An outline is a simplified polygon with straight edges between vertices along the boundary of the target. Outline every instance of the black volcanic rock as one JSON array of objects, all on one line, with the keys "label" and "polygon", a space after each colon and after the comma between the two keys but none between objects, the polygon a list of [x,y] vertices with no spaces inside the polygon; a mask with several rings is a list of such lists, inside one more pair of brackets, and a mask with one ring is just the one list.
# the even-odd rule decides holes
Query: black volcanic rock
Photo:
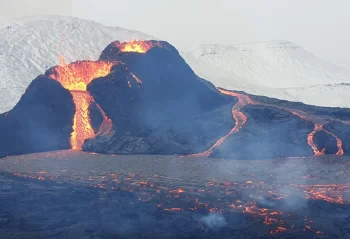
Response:
[{"label": "black volcanic rock", "polygon": [[251,160],[256,159],[268,159],[282,157],[312,156],[313,152],[307,141],[307,135],[313,130],[314,125],[288,112],[279,109],[262,106],[247,105],[242,110],[248,118],[247,122],[239,132],[228,137],[221,146],[215,149],[211,156],[212,157],[223,157],[233,159]]},{"label": "black volcanic rock", "polygon": [[336,138],[333,136],[329,134],[324,131],[319,131],[315,133],[314,138],[314,142],[316,146],[319,151],[322,151],[322,149],[325,149],[325,154],[336,154],[338,150]]},{"label": "black volcanic rock", "polygon": [[65,89],[56,81],[42,75],[33,80],[16,106],[9,112],[0,115],[0,157],[11,155],[66,149],[70,149],[70,136],[72,129],[73,119],[75,108],[72,97],[69,91]]},{"label": "black volcanic rock", "polygon": [[[253,100],[268,104],[243,106],[254,103],[242,96],[238,105],[232,109],[239,99],[221,93],[209,82],[198,77],[186,63],[175,48],[166,42],[148,41],[144,46],[154,46],[145,53],[123,52],[119,49],[124,45],[118,42],[111,43],[100,56],[101,61],[111,61],[115,63],[109,75],[92,80],[87,89],[94,99],[89,106],[89,119],[95,133],[100,132],[95,138],[85,140],[82,150],[103,153],[132,154],[191,154],[206,151],[233,128],[236,123],[231,112],[237,113],[238,109],[246,115],[248,120],[239,131],[232,134],[220,145],[214,149],[210,157],[223,157],[233,159],[266,159],[284,157],[313,156],[314,152],[308,143],[308,136],[314,129],[314,124],[291,113],[286,109],[297,109],[310,114],[310,118],[329,121],[324,127],[325,131],[315,132],[313,142],[320,151],[325,148],[325,154],[337,154],[337,137],[343,141],[344,155],[350,155],[350,125],[340,120],[350,120],[350,109],[319,107],[258,96],[250,96]],[[10,112],[0,115],[0,156],[64,149],[69,149],[75,108],[71,93],[63,88],[60,83],[42,75],[33,81],[17,105]],[[91,73],[83,66],[76,65],[83,75]],[[112,129],[110,133],[110,121],[103,118],[105,113],[112,121]],[[45,73],[49,75],[56,68],[51,68]],[[92,68],[93,73],[99,73],[97,68]],[[102,121],[104,128],[99,131]]]},{"label": "black volcanic rock", "polygon": [[93,129],[95,134],[97,133],[103,121],[103,117],[100,111],[100,110],[95,102],[91,102],[88,109],[89,111],[89,117],[91,124],[91,125]]},{"label": "black volcanic rock", "polygon": [[337,136],[342,142],[343,149],[344,153],[344,155],[350,156],[350,123],[347,124],[342,122],[336,121],[331,121],[331,122],[325,125],[324,124],[324,129],[325,129],[331,132]]},{"label": "black volcanic rock", "polygon": [[96,79],[88,85],[88,90],[97,102],[111,119],[113,123],[114,135],[87,140],[83,147],[84,150],[91,151],[113,153],[147,153],[170,154],[185,154],[202,152],[209,148],[218,139],[230,131],[234,124],[231,111],[232,106],[238,99],[221,94],[212,84],[206,83],[196,75],[181,57],[175,48],[165,42],[161,42],[162,47],[154,47],[145,54],[133,53],[119,53],[114,43],[108,46],[101,56],[100,60],[108,60],[121,61],[126,64],[118,64],[112,68],[112,72],[108,76]]},{"label": "black volcanic rock", "polygon": [[[332,107],[328,107],[309,105],[299,102],[292,102],[290,101],[277,99],[264,96],[259,96],[255,95],[247,94],[252,100],[257,101],[261,103],[265,103],[269,104],[278,105],[282,107],[288,107],[286,108],[301,110],[313,115],[323,116],[325,118],[329,118],[327,117],[343,120],[350,120],[350,108]],[[247,93],[242,92],[245,94]]]}]

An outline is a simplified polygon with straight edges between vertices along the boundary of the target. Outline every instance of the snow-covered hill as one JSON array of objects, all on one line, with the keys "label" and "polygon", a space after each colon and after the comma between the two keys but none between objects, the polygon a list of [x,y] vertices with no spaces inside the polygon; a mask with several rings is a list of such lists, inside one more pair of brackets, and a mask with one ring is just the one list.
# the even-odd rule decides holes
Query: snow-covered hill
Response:
[{"label": "snow-covered hill", "polygon": [[326,106],[333,106],[350,107],[349,99],[350,95],[345,89],[346,87],[341,83],[350,83],[350,70],[336,66],[317,57],[293,43],[286,41],[274,41],[272,42],[265,42],[242,45],[231,47],[216,45],[201,45],[186,52],[187,60],[190,64],[199,64],[198,61],[215,68],[228,76],[224,81],[222,78],[209,78],[215,85],[224,87],[229,89],[244,90],[250,93],[266,95],[288,100],[300,101],[305,103]]},{"label": "snow-covered hill", "polygon": [[113,27],[107,27],[94,22],[70,17],[44,16],[38,17],[31,17],[12,19],[0,18],[0,112],[4,112],[10,110],[18,101],[31,81],[38,75],[43,73],[49,68],[59,63],[59,55],[61,55],[69,62],[79,60],[96,60],[107,45],[114,40],[124,41],[142,39],[156,39],[153,37],[139,32]]},{"label": "snow-covered hill", "polygon": [[[286,41],[269,42],[241,45],[233,47],[214,45],[201,45],[189,51],[181,51],[179,52],[198,75],[212,82],[217,86],[234,90],[242,90],[252,94],[268,96],[293,101],[299,101],[310,104],[326,106],[335,106],[350,107],[350,86],[342,83],[350,83],[350,70],[333,65],[320,59],[294,44]],[[107,45],[114,40],[125,41],[143,39],[147,40],[156,38],[140,32],[114,27],[107,27],[91,21],[69,17],[47,16],[39,16],[13,19],[0,18],[0,113],[10,110],[18,101],[28,85],[35,77],[51,67],[59,63],[59,55],[63,56],[67,62],[79,60],[96,60]]]}]

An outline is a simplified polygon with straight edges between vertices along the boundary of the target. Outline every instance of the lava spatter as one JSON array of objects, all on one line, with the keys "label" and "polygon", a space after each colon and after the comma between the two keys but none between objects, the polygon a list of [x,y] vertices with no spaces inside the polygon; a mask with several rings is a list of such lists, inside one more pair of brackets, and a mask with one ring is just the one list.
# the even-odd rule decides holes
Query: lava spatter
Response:
[{"label": "lava spatter", "polygon": [[121,43],[117,41],[116,43],[115,41],[116,47],[118,47],[119,48],[121,52],[131,52],[142,53],[146,53],[152,48],[158,46],[156,47],[161,47],[161,45],[159,42],[151,41],[133,41]]},{"label": "lava spatter", "polygon": [[[89,107],[93,99],[89,92],[86,90],[87,86],[93,79],[105,76],[109,74],[112,66],[116,63],[111,62],[97,61],[78,61],[67,65],[63,57],[59,57],[61,66],[57,66],[49,73],[49,77],[58,81],[62,84],[63,87],[71,92],[76,109],[73,121],[73,131],[71,135],[71,145],[72,149],[80,150],[86,138],[87,139],[95,136],[89,117]],[[112,123],[99,105],[97,105],[103,117],[103,121],[100,127],[98,134],[106,134],[111,131]]]}]

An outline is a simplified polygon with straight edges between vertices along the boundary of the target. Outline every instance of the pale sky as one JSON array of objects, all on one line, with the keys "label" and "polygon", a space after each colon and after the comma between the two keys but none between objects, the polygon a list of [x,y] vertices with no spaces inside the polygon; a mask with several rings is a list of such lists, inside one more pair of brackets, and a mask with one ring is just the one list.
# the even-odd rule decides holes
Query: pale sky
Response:
[{"label": "pale sky", "polygon": [[251,42],[271,40],[287,40],[292,41],[318,56],[329,61],[350,67],[350,0],[122,0],[0,0],[0,14],[8,16],[19,16],[43,14],[70,15],[96,21],[108,25],[138,30],[168,41],[179,47],[184,48],[198,44],[207,43],[230,45],[241,44]]}]

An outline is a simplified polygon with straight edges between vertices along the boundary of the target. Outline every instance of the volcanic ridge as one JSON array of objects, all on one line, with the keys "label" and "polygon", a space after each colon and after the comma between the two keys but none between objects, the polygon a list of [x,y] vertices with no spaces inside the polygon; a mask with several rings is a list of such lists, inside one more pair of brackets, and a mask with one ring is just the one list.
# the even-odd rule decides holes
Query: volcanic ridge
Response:
[{"label": "volcanic ridge", "polygon": [[163,41],[141,41],[123,42],[116,41],[109,44],[102,53],[98,61],[79,61],[68,64],[60,56],[60,65],[53,67],[33,80],[16,106],[10,111],[0,115],[0,157],[29,153],[69,149],[108,154],[171,154],[239,159],[262,159],[286,157],[305,157],[328,154],[339,155],[350,155],[350,109],[319,107],[279,100],[216,88],[213,84],[197,76],[172,45]]}]

